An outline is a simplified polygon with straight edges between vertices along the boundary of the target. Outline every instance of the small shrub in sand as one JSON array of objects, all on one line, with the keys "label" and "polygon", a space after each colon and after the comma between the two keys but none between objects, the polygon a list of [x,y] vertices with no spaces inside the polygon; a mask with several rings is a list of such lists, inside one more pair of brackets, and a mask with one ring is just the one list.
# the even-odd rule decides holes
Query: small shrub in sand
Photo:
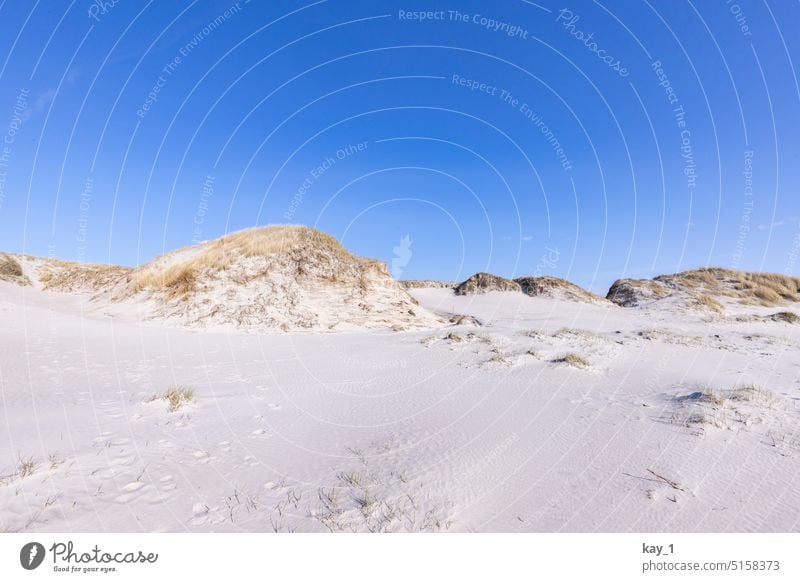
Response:
[{"label": "small shrub in sand", "polygon": [[193,389],[183,386],[175,386],[170,388],[163,394],[153,396],[149,401],[159,400],[163,400],[167,402],[169,406],[169,412],[175,412],[185,405],[193,401],[194,397]]},{"label": "small shrub in sand", "polygon": [[588,361],[580,355],[571,352],[555,358],[553,361],[555,363],[560,363],[567,364],[574,367],[585,368],[590,365]]}]

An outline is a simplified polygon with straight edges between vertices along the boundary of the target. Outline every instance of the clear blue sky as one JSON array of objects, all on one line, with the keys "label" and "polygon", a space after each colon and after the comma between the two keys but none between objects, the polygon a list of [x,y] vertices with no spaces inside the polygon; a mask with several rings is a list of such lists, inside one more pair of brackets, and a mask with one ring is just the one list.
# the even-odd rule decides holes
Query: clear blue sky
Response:
[{"label": "clear blue sky", "polygon": [[800,66],[800,4],[793,2],[661,1],[555,2],[426,2],[410,1],[226,2],[42,1],[4,0],[0,10],[0,250],[100,262],[136,265],[166,250],[250,226],[290,222],[315,226],[338,236],[353,252],[382,259],[402,278],[462,279],[481,269],[504,275],[555,274],[601,292],[620,276],[649,276],[708,264],[798,274],[800,241],[800,92],[795,66]]}]

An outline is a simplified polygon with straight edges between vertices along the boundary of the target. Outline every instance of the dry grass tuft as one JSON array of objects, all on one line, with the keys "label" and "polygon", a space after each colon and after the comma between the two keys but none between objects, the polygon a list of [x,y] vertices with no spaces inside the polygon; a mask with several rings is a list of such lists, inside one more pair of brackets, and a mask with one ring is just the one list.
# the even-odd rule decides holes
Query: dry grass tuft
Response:
[{"label": "dry grass tuft", "polygon": [[29,283],[19,262],[14,258],[4,253],[0,253],[0,280],[26,285]]},{"label": "dry grass tuft", "polygon": [[782,311],[771,315],[770,318],[775,321],[781,321],[786,323],[795,324],[800,322],[800,316],[799,316],[793,312],[786,311]]},{"label": "dry grass tuft", "polygon": [[148,401],[163,400],[169,404],[169,412],[174,412],[193,401],[194,397],[194,393],[192,389],[184,386],[175,386],[168,389],[165,393],[151,397]]},{"label": "dry grass tuft", "polygon": [[147,290],[164,290],[172,297],[183,296],[194,290],[197,279],[196,266],[189,264],[177,264],[169,267],[163,271],[147,270],[137,272],[132,278],[131,285],[134,293]]},{"label": "dry grass tuft", "polygon": [[45,289],[68,292],[75,291],[95,291],[107,288],[122,280],[131,272],[131,268],[109,265],[71,262],[52,259],[48,259],[44,265],[38,269],[38,277]]},{"label": "dry grass tuft", "polygon": [[780,303],[781,299],[781,295],[772,288],[764,286],[759,286],[753,289],[753,293],[758,299],[762,300],[762,304],[773,305]]},{"label": "dry grass tuft", "polygon": [[783,398],[771,390],[751,384],[744,385],[735,387],[732,392],[728,395],[728,399],[733,402],[747,402],[769,406],[776,404]]},{"label": "dry grass tuft", "polygon": [[786,404],[785,398],[768,389],[745,383],[730,390],[717,390],[706,388],[677,398],[678,408],[673,411],[671,422],[699,430],[702,435],[704,425],[731,430],[741,426],[749,426],[758,420],[760,414],[767,409],[782,409]]},{"label": "dry grass tuft", "polygon": [[19,478],[23,478],[27,477],[31,475],[35,472],[36,465],[32,457],[24,458],[20,455],[18,465],[17,474]]},{"label": "dry grass tuft", "polygon": [[722,304],[715,298],[710,295],[706,294],[698,294],[694,299],[694,303],[697,307],[708,309],[714,312],[719,313],[724,312],[724,308]]},{"label": "dry grass tuft", "polygon": [[737,403],[746,402],[768,406],[777,403],[783,398],[771,390],[752,384],[744,384],[729,390],[717,390],[707,387],[701,391],[695,392],[678,399],[682,401],[690,401],[708,404],[721,407],[733,403]]},{"label": "dry grass tuft", "polygon": [[574,367],[583,368],[587,368],[590,364],[588,360],[577,354],[570,352],[556,358],[551,361],[554,363],[560,363],[567,364]]}]

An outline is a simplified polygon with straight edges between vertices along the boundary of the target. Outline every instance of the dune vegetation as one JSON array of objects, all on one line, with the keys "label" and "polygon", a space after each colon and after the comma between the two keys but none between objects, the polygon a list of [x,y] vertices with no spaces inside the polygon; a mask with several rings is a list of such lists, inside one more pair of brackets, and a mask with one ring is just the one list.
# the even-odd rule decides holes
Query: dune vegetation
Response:
[{"label": "dune vegetation", "polygon": [[267,257],[284,254],[292,255],[296,263],[296,275],[301,276],[308,274],[303,262],[323,262],[327,267],[327,279],[332,282],[336,281],[339,267],[355,263],[360,265],[383,266],[377,261],[357,257],[349,253],[334,236],[303,226],[275,225],[236,232],[207,243],[160,257],[136,270],[131,278],[130,291],[136,293],[143,291],[164,291],[171,296],[183,296],[195,289],[201,274],[225,271],[244,258]]},{"label": "dune vegetation", "polygon": [[0,253],[0,280],[10,282],[12,282],[25,285],[29,283],[19,262],[13,257],[4,253]]}]

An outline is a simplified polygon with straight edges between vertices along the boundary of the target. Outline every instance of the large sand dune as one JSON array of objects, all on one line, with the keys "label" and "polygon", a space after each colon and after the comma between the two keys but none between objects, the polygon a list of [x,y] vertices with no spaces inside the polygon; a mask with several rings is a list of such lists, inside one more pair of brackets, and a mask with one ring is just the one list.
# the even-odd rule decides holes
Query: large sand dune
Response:
[{"label": "large sand dune", "polygon": [[383,263],[351,255],[334,237],[306,227],[281,225],[251,229],[227,235],[219,239],[172,251],[134,269],[113,266],[91,265],[17,255],[5,255],[0,265],[0,280],[55,292],[83,292],[92,295],[86,311],[99,316],[192,328],[241,329],[284,331],[310,330],[325,331],[372,328],[400,329],[436,326],[441,321],[418,305],[391,276]]}]

